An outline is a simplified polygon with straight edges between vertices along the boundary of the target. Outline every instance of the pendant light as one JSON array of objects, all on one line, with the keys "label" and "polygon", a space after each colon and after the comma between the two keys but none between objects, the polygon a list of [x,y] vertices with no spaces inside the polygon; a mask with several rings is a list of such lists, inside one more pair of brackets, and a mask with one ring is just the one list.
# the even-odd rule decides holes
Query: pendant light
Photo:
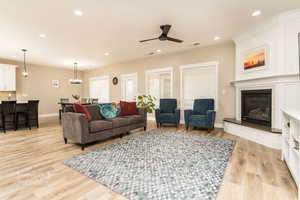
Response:
[{"label": "pendant light", "polygon": [[82,80],[80,79],[78,79],[78,65],[77,67],[78,63],[76,61],[74,64],[74,79],[70,79],[70,83],[73,84],[81,84],[82,82]]},{"label": "pendant light", "polygon": [[22,72],[22,76],[26,78],[28,77],[28,73],[26,65],[26,54],[27,50],[26,49],[22,49],[24,56],[23,65],[24,71]]}]

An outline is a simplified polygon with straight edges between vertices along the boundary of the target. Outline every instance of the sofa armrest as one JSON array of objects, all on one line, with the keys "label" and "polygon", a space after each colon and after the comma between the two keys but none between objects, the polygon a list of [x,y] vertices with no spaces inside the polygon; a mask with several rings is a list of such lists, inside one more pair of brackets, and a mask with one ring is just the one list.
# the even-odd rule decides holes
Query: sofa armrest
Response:
[{"label": "sofa armrest", "polygon": [[188,126],[189,126],[189,119],[193,112],[193,110],[184,110],[184,115],[185,125]]},{"label": "sofa armrest", "polygon": [[177,124],[178,123],[180,122],[180,109],[175,109],[175,115]]},{"label": "sofa armrest", "polygon": [[158,108],[159,109],[155,109],[155,115],[156,123],[160,123],[160,118],[159,120],[160,113],[160,109]]},{"label": "sofa armrest", "polygon": [[145,108],[138,108],[138,112],[140,116],[141,114],[143,118],[145,123],[147,122],[147,113]]},{"label": "sofa armrest", "polygon": [[207,113],[207,123],[210,128],[214,128],[215,118],[216,112],[213,110],[207,110],[206,115]]},{"label": "sofa armrest", "polygon": [[62,118],[63,136],[65,138],[70,139],[81,144],[85,144],[87,142],[87,138],[89,133],[89,126],[88,121],[85,116],[84,114],[71,112],[67,112],[62,114]]}]

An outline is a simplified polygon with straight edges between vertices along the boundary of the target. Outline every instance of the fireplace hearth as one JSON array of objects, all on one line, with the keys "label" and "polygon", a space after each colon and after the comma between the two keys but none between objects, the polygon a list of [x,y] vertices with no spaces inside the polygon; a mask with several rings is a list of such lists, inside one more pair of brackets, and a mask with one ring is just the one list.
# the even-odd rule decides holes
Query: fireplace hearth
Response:
[{"label": "fireplace hearth", "polygon": [[272,113],[272,91],[271,89],[267,89],[265,90],[247,90],[241,91],[241,117],[242,121],[243,121],[266,126],[271,127]]}]

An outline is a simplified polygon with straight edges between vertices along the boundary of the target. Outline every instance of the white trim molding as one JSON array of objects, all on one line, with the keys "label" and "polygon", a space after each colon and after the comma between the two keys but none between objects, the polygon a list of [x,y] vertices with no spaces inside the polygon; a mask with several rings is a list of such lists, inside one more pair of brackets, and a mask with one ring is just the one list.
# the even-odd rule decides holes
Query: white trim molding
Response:
[{"label": "white trim molding", "polygon": [[125,92],[124,81],[128,78],[133,78],[133,80],[135,81],[134,90],[135,96],[137,99],[138,91],[138,74],[136,73],[132,73],[128,74],[121,74],[120,77],[121,81],[120,79],[121,89],[121,99],[125,101],[131,101],[135,99],[125,99]]},{"label": "white trim molding", "polygon": [[173,97],[173,84],[174,76],[173,78],[174,74],[173,67],[166,67],[162,68],[156,68],[148,70],[145,71],[145,93],[148,94],[149,94],[148,87],[148,74],[151,73],[155,73],[164,72],[168,73],[169,71],[171,74],[171,97]]},{"label": "white trim molding", "polygon": [[[216,122],[214,126],[216,128],[223,128],[223,124],[222,123],[218,123]],[[150,117],[148,116],[147,120],[151,121],[155,121],[155,117],[151,116]],[[185,122],[182,118],[180,121],[180,124],[185,124]]]},{"label": "white trim molding", "polygon": [[57,113],[50,113],[48,114],[41,114],[37,117],[42,118],[46,118],[53,117],[57,117],[60,115]]},{"label": "white trim molding", "polygon": [[215,102],[215,111],[218,111],[218,96],[219,86],[218,82],[219,76],[218,70],[219,72],[219,62],[217,61],[210,61],[212,62],[198,63],[193,64],[185,65],[180,66],[180,107],[182,110],[186,109],[183,105],[183,70],[187,69],[198,68],[215,68],[216,74],[216,92],[214,96]]}]

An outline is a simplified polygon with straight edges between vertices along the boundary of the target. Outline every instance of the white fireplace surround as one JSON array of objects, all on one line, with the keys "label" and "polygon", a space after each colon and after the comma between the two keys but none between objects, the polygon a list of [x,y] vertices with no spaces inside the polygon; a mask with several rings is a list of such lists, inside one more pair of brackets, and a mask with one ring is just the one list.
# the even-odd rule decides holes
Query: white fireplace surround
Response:
[{"label": "white fireplace surround", "polygon": [[241,121],[241,91],[246,90],[255,90],[272,89],[272,122],[271,127],[274,128],[281,129],[281,109],[297,106],[299,100],[298,98],[300,91],[298,90],[299,84],[299,77],[298,73],[293,75],[286,75],[267,77],[248,80],[234,81],[231,83],[234,85],[236,92],[236,119]]},{"label": "white fireplace surround", "polygon": [[[253,29],[245,33],[234,39],[236,46],[236,54],[235,79],[231,83],[235,90],[236,94],[235,105],[236,110],[235,117],[237,120],[241,120],[241,90],[251,90],[272,89],[272,128],[281,129],[282,125],[282,109],[289,110],[300,110],[300,90],[299,63],[298,34],[300,31],[300,9],[284,13],[264,22]],[[233,134],[272,148],[280,149],[281,145],[281,135],[265,131],[259,130],[228,122],[224,122],[224,130],[229,133]],[[243,62],[247,53],[251,50],[266,46],[266,66],[262,68],[258,68],[254,70],[245,71],[243,68]]]}]

